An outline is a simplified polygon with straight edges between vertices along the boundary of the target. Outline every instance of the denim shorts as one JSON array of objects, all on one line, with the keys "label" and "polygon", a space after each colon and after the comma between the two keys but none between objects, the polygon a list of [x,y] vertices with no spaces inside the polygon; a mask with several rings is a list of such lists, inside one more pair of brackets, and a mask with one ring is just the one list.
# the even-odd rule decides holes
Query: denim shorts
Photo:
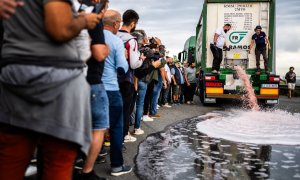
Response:
[{"label": "denim shorts", "polygon": [[103,84],[98,84],[96,85],[91,85],[91,101],[92,121],[92,129],[95,130],[104,130],[109,128],[109,102],[107,94]]},{"label": "denim shorts", "polygon": [[173,85],[172,87],[172,91],[173,95],[177,95],[176,96],[180,94],[180,86],[178,85]]}]

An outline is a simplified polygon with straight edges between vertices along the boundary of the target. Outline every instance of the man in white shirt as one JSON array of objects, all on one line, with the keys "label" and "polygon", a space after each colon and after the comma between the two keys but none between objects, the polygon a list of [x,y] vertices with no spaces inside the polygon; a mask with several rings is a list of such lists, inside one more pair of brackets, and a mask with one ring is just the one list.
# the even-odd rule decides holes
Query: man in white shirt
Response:
[{"label": "man in white shirt", "polygon": [[172,107],[168,104],[168,98],[170,90],[170,88],[172,80],[172,76],[170,68],[168,64],[173,62],[172,58],[167,56],[166,58],[167,64],[165,64],[164,68],[166,75],[164,79],[165,85],[166,83],[166,88],[164,89],[163,90],[162,103],[163,107],[170,108]]},{"label": "man in white shirt", "polygon": [[220,71],[220,66],[223,59],[223,47],[226,46],[226,33],[231,29],[231,25],[229,24],[225,24],[223,28],[218,28],[215,33],[214,36],[213,42],[211,43],[210,47],[213,54],[214,60],[213,58],[212,73],[218,73],[219,69]]}]

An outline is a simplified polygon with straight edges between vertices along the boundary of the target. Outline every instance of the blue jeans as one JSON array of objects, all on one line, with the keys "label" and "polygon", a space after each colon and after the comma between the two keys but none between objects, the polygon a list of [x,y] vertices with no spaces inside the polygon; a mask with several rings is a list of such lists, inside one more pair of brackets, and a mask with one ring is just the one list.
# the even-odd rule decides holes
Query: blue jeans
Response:
[{"label": "blue jeans", "polygon": [[109,101],[109,109],[110,129],[110,142],[111,144],[110,149],[110,153],[111,167],[114,168],[118,168],[122,166],[124,162],[123,157],[122,151],[123,143],[123,102],[122,97],[120,91],[107,91],[107,93]]},{"label": "blue jeans", "polygon": [[160,94],[161,91],[163,86],[163,82],[162,81],[158,81],[160,82],[157,82],[154,86],[152,98],[151,103],[150,111],[150,115],[154,115],[157,114],[157,107],[158,101]]},{"label": "blue jeans", "polygon": [[109,128],[109,101],[103,84],[98,84],[94,85],[91,85],[91,102],[92,122],[92,126],[93,130],[104,130]]},{"label": "blue jeans", "polygon": [[144,102],[147,90],[148,83],[147,85],[147,83],[143,81],[139,81],[138,84],[138,92],[136,104],[136,108],[135,125],[135,129],[139,129],[140,127],[141,119],[143,114],[144,106]]},{"label": "blue jeans", "polygon": [[162,104],[163,105],[164,105],[168,103],[168,98],[170,90],[171,85],[169,85],[171,84],[167,85],[167,88],[162,90],[163,91],[162,96],[162,102],[161,100]]}]

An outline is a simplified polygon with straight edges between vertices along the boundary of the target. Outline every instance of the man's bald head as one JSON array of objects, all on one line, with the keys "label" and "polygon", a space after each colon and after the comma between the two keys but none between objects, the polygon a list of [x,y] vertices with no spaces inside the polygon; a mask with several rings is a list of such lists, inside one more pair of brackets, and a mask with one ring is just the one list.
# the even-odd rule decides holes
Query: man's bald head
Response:
[{"label": "man's bald head", "polygon": [[121,22],[122,21],[121,16],[121,15],[118,11],[114,10],[107,10],[103,18],[103,21],[104,25],[112,26],[113,24],[113,23],[117,22]]},{"label": "man's bald head", "polygon": [[114,10],[107,10],[102,20],[103,20],[104,27],[105,29],[110,31],[115,34],[117,33],[120,28],[122,19],[121,20],[121,15],[118,11]]}]

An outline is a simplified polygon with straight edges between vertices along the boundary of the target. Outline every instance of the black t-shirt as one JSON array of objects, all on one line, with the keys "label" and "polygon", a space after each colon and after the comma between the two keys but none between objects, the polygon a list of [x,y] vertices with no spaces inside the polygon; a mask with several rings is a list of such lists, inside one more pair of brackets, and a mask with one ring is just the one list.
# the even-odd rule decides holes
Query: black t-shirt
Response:
[{"label": "black t-shirt", "polygon": [[285,79],[286,79],[288,83],[296,83],[296,74],[293,72],[288,72],[285,77]]},{"label": "black t-shirt", "polygon": [[252,36],[252,40],[255,40],[256,44],[256,48],[262,49],[260,48],[266,48],[266,42],[265,37],[266,39],[266,34],[263,32],[262,31],[259,35],[256,33]]},{"label": "black t-shirt", "polygon": [[[99,62],[92,56],[87,62],[88,69],[87,76],[87,80],[91,85],[96,84],[100,84],[103,82],[101,81],[104,68],[104,61],[100,62]],[[91,46],[92,45],[101,44],[105,44],[105,41],[103,29],[103,24],[101,21],[95,28],[95,29],[89,31],[89,34],[92,40]]]}]

